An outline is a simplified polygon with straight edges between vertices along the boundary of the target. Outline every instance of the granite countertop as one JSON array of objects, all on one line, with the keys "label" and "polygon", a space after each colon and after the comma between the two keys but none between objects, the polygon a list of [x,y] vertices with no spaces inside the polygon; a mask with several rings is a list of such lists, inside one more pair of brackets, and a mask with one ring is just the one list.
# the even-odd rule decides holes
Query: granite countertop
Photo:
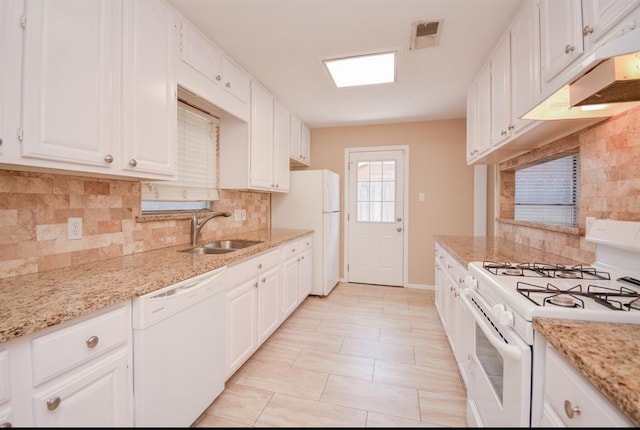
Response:
[{"label": "granite countertop", "polygon": [[640,325],[634,324],[613,323],[546,318],[534,318],[533,324],[535,330],[544,336],[546,340],[558,350],[562,356],[599,390],[602,394],[614,403],[636,426],[640,426]]},{"label": "granite countertop", "polygon": [[[533,318],[534,330],[538,331],[582,374],[605,396],[636,424],[640,426],[640,340],[640,325],[544,318]],[[467,236],[435,236],[434,239],[465,266],[472,261],[482,261],[486,260],[499,262],[550,261],[570,265],[583,263],[503,239]]]},{"label": "granite countertop", "polygon": [[436,241],[454,256],[466,267],[470,262],[479,261],[510,262],[550,262],[571,265],[583,263],[579,261],[575,260],[517,243],[499,238],[472,236],[447,236],[442,235],[433,237]]},{"label": "granite countertop", "polygon": [[312,230],[266,229],[233,235],[233,239],[257,240],[263,243],[231,253],[208,255],[178,252],[191,246],[181,245],[88,263],[76,266],[8,278],[0,279],[0,343],[97,311],[111,305],[123,302],[189,278],[245,259],[251,256],[312,233]]}]

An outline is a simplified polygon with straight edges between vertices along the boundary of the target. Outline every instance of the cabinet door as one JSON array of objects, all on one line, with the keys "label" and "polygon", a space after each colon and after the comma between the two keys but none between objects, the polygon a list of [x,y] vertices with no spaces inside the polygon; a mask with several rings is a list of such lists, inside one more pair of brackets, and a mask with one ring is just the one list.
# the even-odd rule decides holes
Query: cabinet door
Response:
[{"label": "cabinet door", "polygon": [[520,10],[513,23],[511,29],[511,106],[512,110],[511,121],[514,127],[514,134],[528,125],[532,121],[521,119],[534,105],[541,93],[540,73],[539,12],[536,1],[527,0]]},{"label": "cabinet door", "polygon": [[298,303],[302,303],[311,291],[312,287],[312,250],[304,251],[299,258],[298,300]]},{"label": "cabinet door", "polygon": [[543,84],[548,83],[583,53],[582,18],[581,0],[540,0],[541,61]]},{"label": "cabinet door", "polygon": [[123,18],[124,69],[123,84],[123,131],[124,139],[122,163],[123,170],[146,175],[151,174],[164,179],[174,178],[176,173],[177,143],[177,92],[175,66],[176,38],[177,29],[175,12],[162,0],[138,0],[125,3]]},{"label": "cabinet door", "polygon": [[601,40],[604,35],[605,35],[631,11],[640,5],[640,0],[582,0],[583,30],[585,45],[585,50],[589,50]]},{"label": "cabinet door", "polygon": [[475,80],[468,89],[466,101],[466,127],[467,135],[466,140],[467,156],[466,158],[467,162],[471,162],[475,158],[478,139],[477,130],[478,132],[478,120],[477,97],[477,80]]},{"label": "cabinet door", "polygon": [[288,317],[296,308],[298,304],[298,278],[298,256],[293,256],[283,263],[283,310],[284,318]]},{"label": "cabinet door", "polygon": [[256,278],[252,278],[230,290],[227,294],[226,300],[227,322],[227,377],[229,377],[248,359],[255,350],[257,343],[257,293],[258,283]]},{"label": "cabinet door", "polygon": [[290,158],[298,162],[302,161],[301,139],[302,127],[302,122],[296,115],[292,113],[290,120]]},{"label": "cabinet door", "polygon": [[222,62],[223,64],[222,68],[223,72],[223,84],[226,90],[244,103],[248,103],[250,98],[250,89],[251,85],[249,77],[238,67],[227,58],[223,56]]},{"label": "cabinet door", "polygon": [[251,94],[251,122],[250,126],[251,130],[250,141],[250,185],[253,187],[267,190],[271,190],[273,183],[273,132],[274,100],[271,94],[256,83],[252,81]]},{"label": "cabinet door", "polygon": [[204,37],[189,21],[183,19],[181,25],[181,43],[180,48],[181,60],[197,71],[213,83],[220,84],[221,80],[223,55],[221,51]]},{"label": "cabinet door", "polygon": [[477,155],[481,155],[491,147],[491,111],[492,107],[491,102],[491,78],[490,74],[489,63],[487,63],[481,70],[477,78],[477,148]]},{"label": "cabinet door", "polygon": [[495,48],[490,63],[490,71],[491,81],[490,85],[491,97],[491,145],[497,145],[506,140],[511,134],[512,126],[510,122],[511,116],[511,74],[510,70],[511,64],[511,44],[510,33],[508,31]]},{"label": "cabinet door", "polygon": [[103,169],[106,173],[112,166],[110,162],[119,158],[119,101],[117,89],[120,83],[120,2],[109,0],[89,0],[85,1],[63,0],[53,2],[41,0],[27,0],[25,6],[26,26],[24,31],[23,72],[23,102],[21,156],[89,166],[88,171]]},{"label": "cabinet door", "polygon": [[97,361],[89,367],[70,373],[35,392],[33,397],[34,419],[35,427],[113,427],[126,426],[131,427],[133,423],[129,396],[122,394],[128,392],[127,378],[128,366],[127,349],[121,349]]},{"label": "cabinet door", "polygon": [[290,121],[291,115],[289,110],[276,100],[274,100],[274,134],[273,165],[274,187],[273,191],[286,192],[289,190],[289,161],[290,139]]},{"label": "cabinet door", "polygon": [[302,122],[301,129],[301,146],[300,144],[302,163],[305,165],[309,166],[311,162],[310,149],[310,129],[308,125]]},{"label": "cabinet door", "polygon": [[280,265],[260,275],[258,281],[258,344],[262,344],[278,327],[281,321],[280,273]]}]

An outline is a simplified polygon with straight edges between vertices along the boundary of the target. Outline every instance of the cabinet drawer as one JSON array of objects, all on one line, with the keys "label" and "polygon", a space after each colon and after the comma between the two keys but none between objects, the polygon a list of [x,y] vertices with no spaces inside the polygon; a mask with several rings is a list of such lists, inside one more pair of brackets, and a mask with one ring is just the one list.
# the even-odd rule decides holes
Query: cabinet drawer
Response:
[{"label": "cabinet drawer", "polygon": [[[560,418],[566,426],[575,427],[579,426],[598,427],[630,426],[634,425],[603,395],[559,354],[556,349],[549,345],[547,349],[547,354],[545,376],[545,400]],[[578,408],[580,412],[570,418],[565,409],[565,401],[569,402],[568,407],[570,413],[571,406]]]},{"label": "cabinet drawer", "polygon": [[107,312],[73,324],[36,338],[32,340],[33,368],[33,382],[35,386],[80,364],[94,358],[119,345],[126,344],[131,332],[131,319],[130,308],[128,304]]},{"label": "cabinet drawer", "polygon": [[303,238],[298,241],[299,243],[299,252],[303,252],[307,250],[312,248],[312,236],[308,236]]},{"label": "cabinet drawer", "polygon": [[280,263],[281,259],[281,248],[279,247],[259,255],[227,267],[225,274],[225,281],[226,285],[236,285],[250,278],[258,276],[258,274]]}]

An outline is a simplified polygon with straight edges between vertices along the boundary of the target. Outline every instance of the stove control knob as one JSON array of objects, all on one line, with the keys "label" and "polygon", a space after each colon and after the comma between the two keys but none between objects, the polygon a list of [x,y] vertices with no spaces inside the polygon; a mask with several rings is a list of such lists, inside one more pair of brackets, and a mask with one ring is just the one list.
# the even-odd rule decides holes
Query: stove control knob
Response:
[{"label": "stove control knob", "polygon": [[477,289],[478,287],[478,281],[471,276],[472,275],[466,275],[464,279],[464,285],[469,288],[473,289]]},{"label": "stove control knob", "polygon": [[502,304],[495,304],[492,308],[491,312],[492,312],[493,317],[499,320],[502,313],[506,311],[506,309],[504,305]]},{"label": "stove control knob", "polygon": [[513,326],[514,322],[514,320],[513,315],[511,311],[503,311],[500,315],[499,320],[500,324],[504,326],[509,327]]}]

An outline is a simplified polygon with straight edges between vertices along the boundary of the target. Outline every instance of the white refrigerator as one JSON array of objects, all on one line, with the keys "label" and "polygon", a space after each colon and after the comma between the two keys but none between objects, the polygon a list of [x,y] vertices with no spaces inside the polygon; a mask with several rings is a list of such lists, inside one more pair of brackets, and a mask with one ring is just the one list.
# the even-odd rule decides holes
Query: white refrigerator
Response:
[{"label": "white refrigerator", "polygon": [[310,295],[327,296],[339,281],[339,246],[340,224],[340,174],[327,169],[318,170],[298,170],[290,172],[290,193],[272,194],[271,201],[271,224],[272,228],[295,229],[313,229],[312,266],[312,287]]}]

